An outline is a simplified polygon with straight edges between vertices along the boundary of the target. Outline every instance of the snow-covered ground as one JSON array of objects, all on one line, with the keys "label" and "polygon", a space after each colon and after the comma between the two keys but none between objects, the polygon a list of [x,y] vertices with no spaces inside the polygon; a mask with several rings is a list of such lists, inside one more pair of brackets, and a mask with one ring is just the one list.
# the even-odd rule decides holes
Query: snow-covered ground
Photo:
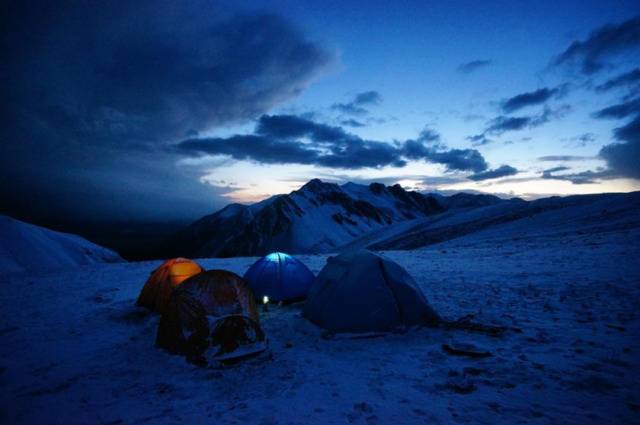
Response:
[{"label": "snow-covered ground", "polygon": [[[301,317],[299,306],[273,308],[261,316],[270,341],[272,358],[256,358],[234,366],[198,368],[153,346],[159,317],[134,307],[134,302],[148,275],[160,262],[97,264],[64,271],[3,274],[0,278],[0,423],[120,424],[141,423],[256,423],[261,424],[406,423],[558,423],[567,424],[638,423],[640,419],[640,262],[640,231],[635,227],[624,230],[564,234],[548,233],[472,240],[469,236],[419,250],[387,252],[387,256],[404,266],[418,281],[434,308],[448,320],[475,313],[474,321],[520,328],[499,337],[440,329],[424,329],[366,339],[322,339],[322,331]],[[468,343],[493,355],[480,360],[448,355],[442,348],[442,344]],[[254,262],[252,258],[201,260],[205,268],[225,268],[241,274]],[[326,256],[299,256],[316,274],[324,264]]]}]

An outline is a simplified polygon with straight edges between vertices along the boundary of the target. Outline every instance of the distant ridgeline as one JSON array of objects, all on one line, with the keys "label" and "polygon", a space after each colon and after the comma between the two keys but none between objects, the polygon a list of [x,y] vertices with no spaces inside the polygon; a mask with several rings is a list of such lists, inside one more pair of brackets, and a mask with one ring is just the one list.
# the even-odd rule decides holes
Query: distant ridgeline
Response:
[{"label": "distant ridgeline", "polygon": [[435,195],[426,195],[413,191],[406,191],[400,185],[388,186],[378,183],[367,185],[347,183],[342,186],[314,179],[290,194],[277,195],[252,205],[231,204],[213,214],[204,217],[179,232],[169,243],[175,250],[174,254],[195,257],[221,257],[262,255],[277,250],[295,253],[316,253],[333,252],[361,240],[364,247],[366,237],[376,241],[375,235],[396,230],[401,230],[409,224],[417,224],[419,220],[442,213],[450,209],[494,204],[503,202],[500,198],[489,195],[460,194],[450,197]]},{"label": "distant ridgeline", "polygon": [[[314,179],[290,194],[277,195],[252,205],[232,204],[189,225],[169,240],[167,251],[174,255],[206,257],[258,256],[274,251],[294,253],[317,253],[340,252],[361,248],[377,250],[413,249],[479,232],[498,237],[505,237],[500,231],[507,232],[506,237],[516,236],[520,233],[603,231],[637,225],[640,221],[640,192],[552,197],[528,202],[518,198],[504,199],[491,195],[461,193],[451,196],[406,191],[400,185],[388,186],[378,183],[363,185],[351,183],[339,185]],[[511,230],[505,227],[511,222]]]},{"label": "distant ridgeline", "polygon": [[[622,231],[640,227],[640,192],[584,195],[546,198],[528,202],[518,198],[502,199],[493,195],[461,193],[449,196],[404,190],[400,185],[386,186],[379,183],[364,185],[349,183],[339,185],[314,179],[299,189],[288,194],[277,195],[251,205],[232,204],[189,225],[182,223],[79,223],[46,227],[79,234],[89,241],[71,244],[70,235],[64,237],[65,249],[45,249],[49,254],[59,256],[52,263],[90,260],[103,249],[87,242],[92,242],[116,251],[127,260],[142,260],[183,256],[192,258],[213,257],[260,256],[276,251],[294,254],[337,253],[364,248],[372,250],[410,250],[454,239],[472,245],[486,239],[509,239]],[[34,251],[23,247],[32,243],[50,247],[48,240],[62,241],[48,229],[29,232],[16,230],[36,228],[5,217],[4,258],[14,269],[33,255],[22,255]],[[115,253],[105,250],[111,257],[119,258]]]}]

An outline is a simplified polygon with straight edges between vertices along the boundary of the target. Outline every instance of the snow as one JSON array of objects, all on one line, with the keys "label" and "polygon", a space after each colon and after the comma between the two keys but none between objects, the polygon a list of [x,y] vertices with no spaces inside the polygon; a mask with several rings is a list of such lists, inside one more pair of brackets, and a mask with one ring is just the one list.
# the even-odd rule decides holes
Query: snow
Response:
[{"label": "snow", "polygon": [[355,200],[365,201],[376,207],[378,209],[384,211],[392,216],[394,220],[406,220],[398,210],[398,199],[393,196],[389,191],[389,187],[385,186],[379,194],[374,193],[369,186],[365,185],[348,182],[339,187]]},{"label": "snow", "polygon": [[333,250],[336,246],[340,246],[353,239],[354,235],[367,231],[378,224],[370,219],[357,216],[349,217],[358,225],[342,225],[338,224],[333,220],[332,215],[341,213],[344,211],[337,205],[328,204],[308,209],[304,215],[293,222],[291,232],[293,240],[292,246],[295,247],[294,252],[325,252]]},{"label": "snow", "polygon": [[[233,366],[198,368],[153,346],[159,317],[133,305],[148,275],[160,262],[93,264],[54,272],[4,273],[0,279],[0,386],[0,423],[88,423],[256,423],[260,424],[427,423],[558,423],[569,424],[632,423],[640,419],[639,367],[640,339],[640,265],[640,229],[627,224],[592,233],[595,223],[568,233],[528,231],[514,239],[504,223],[504,233],[467,236],[414,251],[392,251],[383,253],[407,269],[423,290],[430,304],[448,320],[474,313],[474,321],[519,328],[500,337],[451,330],[427,328],[366,338],[322,338],[323,331],[301,317],[299,305],[271,307],[260,315],[272,352]],[[242,275],[256,258],[198,259],[205,268],[224,268]],[[490,357],[475,359],[445,353],[442,344],[490,352]],[[327,255],[298,256],[316,274],[325,263]]]},{"label": "snow", "polygon": [[422,218],[367,234],[354,240],[340,249],[358,247],[409,248],[416,245],[423,245],[443,240],[462,240],[466,234],[472,244],[481,239],[507,238],[547,233],[559,235],[580,232],[601,232],[607,230],[621,230],[640,226],[640,192],[627,193],[574,196],[562,198],[556,197],[542,199],[528,203],[515,199],[488,206],[448,210],[442,213]]},{"label": "snow", "polygon": [[[248,255],[279,250],[294,253],[324,253],[338,251],[341,247],[373,232],[377,233],[390,226],[439,211],[440,207],[433,198],[422,198],[418,193],[406,192],[399,186],[386,187],[380,184],[368,186],[350,183],[341,186],[313,179],[301,188],[286,195],[276,195],[254,204],[247,206],[232,204],[197,221],[182,231],[176,243],[181,247],[177,252],[211,256]],[[474,204],[468,198],[465,205]]]},{"label": "snow", "polygon": [[301,216],[292,217],[291,228],[287,236],[291,238],[289,242],[292,252],[329,252],[342,245],[346,244],[357,236],[376,228],[385,227],[386,224],[379,223],[370,218],[351,214],[348,218],[357,224],[339,224],[331,217],[335,214],[344,214],[345,210],[339,205],[330,203],[314,205],[310,200],[298,193],[293,193],[292,198],[305,213]]},{"label": "snow", "polygon": [[16,272],[28,270],[42,270],[55,269],[99,262],[123,261],[115,252],[92,243],[78,236],[54,231],[17,220],[0,214],[0,272]]},{"label": "snow", "polygon": [[458,239],[456,243],[463,243],[467,240],[471,243],[476,244],[480,241],[487,240],[491,242],[512,238],[553,236],[557,237],[572,234],[587,233],[596,234],[615,231],[623,231],[640,227],[640,197],[637,193],[627,194],[603,195],[595,198],[591,203],[589,198],[577,197],[575,199],[565,198],[561,201],[566,204],[558,208],[559,198],[551,198],[538,201],[536,205],[543,208],[552,207],[537,214],[487,228]]},{"label": "snow", "polygon": [[243,212],[247,208],[249,208],[244,205],[238,204],[229,204],[220,210],[217,215],[220,218],[229,219]]}]

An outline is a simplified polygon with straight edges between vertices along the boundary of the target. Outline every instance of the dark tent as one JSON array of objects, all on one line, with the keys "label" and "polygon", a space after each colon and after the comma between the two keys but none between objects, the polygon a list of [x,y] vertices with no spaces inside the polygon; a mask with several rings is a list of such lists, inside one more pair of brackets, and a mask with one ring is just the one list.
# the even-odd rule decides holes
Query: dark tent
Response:
[{"label": "dark tent", "polygon": [[272,301],[287,301],[305,298],[315,278],[314,274],[300,261],[293,257],[285,253],[275,252],[261,258],[250,267],[244,275],[244,279],[248,282],[256,297],[261,300],[266,296]]},{"label": "dark tent", "polygon": [[405,326],[434,324],[439,320],[439,316],[429,305],[426,298],[411,276],[399,264],[368,251],[361,250],[330,257],[311,288],[303,312],[304,317],[317,325],[333,332],[369,332],[388,331]]},{"label": "dark tent", "polygon": [[175,288],[188,278],[203,271],[202,267],[193,261],[185,258],[175,258],[166,261],[152,272],[142,289],[136,303],[138,305],[160,313],[164,312],[170,299],[171,295]]},{"label": "dark tent", "polygon": [[266,348],[265,336],[259,325],[259,318],[254,297],[247,283],[234,273],[223,270],[211,270],[200,273],[186,280],[174,290],[167,308],[160,321],[156,341],[157,345],[174,353],[185,354],[191,361],[206,362],[208,358],[218,360],[247,355],[262,351]]}]

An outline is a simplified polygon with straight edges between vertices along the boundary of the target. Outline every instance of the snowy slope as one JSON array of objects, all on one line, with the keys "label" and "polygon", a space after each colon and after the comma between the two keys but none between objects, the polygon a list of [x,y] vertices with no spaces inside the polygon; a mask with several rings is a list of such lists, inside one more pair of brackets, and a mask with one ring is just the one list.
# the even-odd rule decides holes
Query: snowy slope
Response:
[{"label": "snowy slope", "polygon": [[583,234],[597,235],[602,233],[619,232],[630,232],[640,229],[640,192],[612,194],[585,197],[553,198],[538,201],[532,206],[541,207],[539,211],[523,218],[494,225],[470,234],[451,240],[451,244],[460,245],[471,244],[476,245],[482,243],[496,244],[506,240],[560,238]]},{"label": "snowy slope", "polygon": [[[134,423],[377,424],[463,423],[610,424],[637,423],[640,413],[640,370],[637,366],[640,350],[640,266],[640,232],[634,228],[609,232],[533,235],[493,243],[489,237],[476,245],[470,234],[461,246],[454,240],[415,251],[398,251],[385,254],[405,267],[422,287],[432,306],[449,320],[473,313],[476,321],[520,328],[499,337],[440,329],[423,329],[366,339],[322,339],[322,331],[300,316],[300,306],[274,307],[260,317],[270,341],[272,359],[259,358],[231,367],[200,369],[153,346],[159,317],[133,306],[141,286],[159,262],[96,264],[79,269],[39,275],[0,275],[0,387],[0,423],[20,424],[85,423],[126,424]],[[481,360],[452,356],[442,350],[442,344],[469,343],[492,354]],[[242,275],[255,258],[202,260],[206,268],[226,268]],[[324,264],[327,256],[300,256],[316,274]]]},{"label": "snowy slope", "polygon": [[0,215],[0,272],[20,272],[24,271],[56,269],[102,262],[123,261],[115,252],[94,244],[76,235],[57,232],[44,228],[19,221],[7,216]]},{"label": "snowy slope", "polygon": [[577,226],[585,226],[584,231],[589,231],[604,224],[615,229],[623,223],[637,227],[640,222],[640,192],[628,193],[604,194],[546,198],[530,202],[514,199],[485,207],[454,209],[416,221],[415,226],[386,234],[373,239],[354,243],[374,249],[413,249],[470,235],[471,240],[476,240],[476,234],[497,235],[501,232],[510,237],[516,237],[522,233],[533,233],[578,231]]}]

